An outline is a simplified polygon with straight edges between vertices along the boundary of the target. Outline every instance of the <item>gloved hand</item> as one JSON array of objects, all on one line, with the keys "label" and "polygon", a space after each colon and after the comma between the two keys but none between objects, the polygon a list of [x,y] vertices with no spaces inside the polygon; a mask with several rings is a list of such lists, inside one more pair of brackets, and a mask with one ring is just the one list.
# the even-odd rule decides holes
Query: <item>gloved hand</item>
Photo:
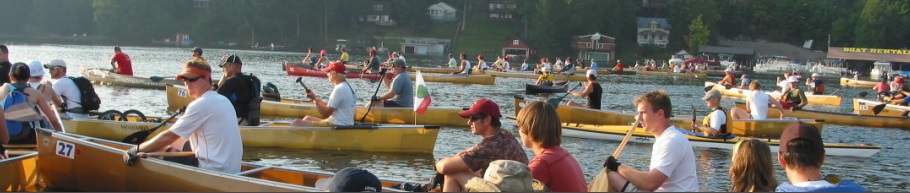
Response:
[{"label": "gloved hand", "polygon": [[132,166],[135,161],[139,158],[138,155],[139,151],[138,150],[138,146],[134,146],[134,147],[125,152],[123,156],[125,164],[129,166]]},{"label": "gloved hand", "polygon": [[371,99],[371,101],[379,101],[379,98],[376,96],[372,96]]},{"label": "gloved hand", "polygon": [[611,155],[604,161],[603,166],[609,170],[607,171],[610,171],[617,172],[618,168],[618,167],[622,164],[618,162],[615,157]]}]

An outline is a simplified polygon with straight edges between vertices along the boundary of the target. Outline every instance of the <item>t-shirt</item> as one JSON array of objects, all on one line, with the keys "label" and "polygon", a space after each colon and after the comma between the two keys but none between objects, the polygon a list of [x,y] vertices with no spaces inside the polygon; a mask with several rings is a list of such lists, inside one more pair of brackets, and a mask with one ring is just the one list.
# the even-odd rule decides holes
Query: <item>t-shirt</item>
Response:
[{"label": "t-shirt", "polygon": [[526,63],[522,63],[521,67],[519,71],[524,71],[528,70],[528,64]]},{"label": "t-shirt", "polygon": [[705,124],[704,125],[722,133],[725,133],[726,131],[725,127],[726,123],[726,115],[723,109],[721,108],[717,108],[704,119]]},{"label": "t-shirt", "polygon": [[595,69],[596,71],[597,67],[597,63],[595,62],[591,62],[590,67],[592,68],[590,69]]},{"label": "t-shirt", "polygon": [[746,99],[749,103],[749,107],[751,111],[750,114],[753,120],[762,120],[767,119],[769,104],[770,96],[766,92],[759,90],[756,91],[746,92]]},{"label": "t-shirt", "polygon": [[506,61],[507,62],[503,62],[503,72],[508,72],[511,68],[510,63]]},{"label": "t-shirt", "polygon": [[462,72],[459,73],[464,74],[470,74],[471,66],[471,65],[470,61],[466,60],[464,60],[465,66]]},{"label": "t-shirt", "polygon": [[489,68],[489,67],[486,62],[481,60],[478,65],[480,70],[485,70]]},{"label": "t-shirt", "polygon": [[407,107],[413,107],[414,86],[412,81],[407,73],[407,72],[402,71],[402,73],[396,76],[394,80],[392,81],[390,90],[396,93],[396,96],[391,99],[400,105]]},{"label": "t-shirt", "polygon": [[349,54],[346,52],[342,52],[341,56],[340,57],[340,61],[344,62],[342,63],[347,63],[349,60]]},{"label": "t-shirt", "polygon": [[329,97],[329,101],[327,102],[327,106],[335,109],[334,113],[326,119],[335,125],[354,125],[354,118],[356,102],[356,95],[346,81],[339,84],[335,85],[333,90]]},{"label": "t-shirt", "polygon": [[[80,103],[81,101],[81,95],[80,91],[72,79],[64,77],[57,79],[52,79],[53,88],[56,93],[61,96],[65,109],[70,110],[68,109],[80,108],[82,107]],[[75,113],[68,111],[66,113],[70,118],[77,119],[87,119],[89,118],[87,114]]]},{"label": "t-shirt", "polygon": [[464,161],[471,171],[480,171],[484,174],[491,161],[506,159],[507,160],[512,160],[527,164],[528,163],[528,159],[522,147],[513,135],[507,129],[499,129],[492,135],[484,138],[477,144],[456,154],[458,156]]},{"label": "t-shirt", "polygon": [[548,188],[554,192],[586,192],[587,188],[586,179],[578,162],[569,152],[559,146],[544,148],[540,154],[535,156],[528,165],[532,173],[534,178],[544,183]]},{"label": "t-shirt", "polygon": [[200,57],[193,57],[192,61],[199,62],[206,64],[208,64],[208,63],[204,58]]},{"label": "t-shirt", "polygon": [[253,92],[251,91],[250,78],[240,73],[238,73],[224,81],[223,85],[219,85],[217,92],[218,93],[226,97],[230,100],[232,105],[236,112],[236,117],[244,118],[248,117],[249,111],[249,103],[253,97]]},{"label": "t-shirt", "polygon": [[457,60],[454,58],[450,58],[448,62],[448,67],[451,68],[457,68],[458,64]]},{"label": "t-shirt", "polygon": [[555,80],[555,76],[550,73],[544,73],[546,74],[541,74],[538,79],[538,81],[545,82],[550,81],[548,82],[553,82]]},{"label": "t-shirt", "polygon": [[380,60],[378,56],[375,56],[371,58],[368,66],[368,69],[374,72],[378,72],[379,69],[381,64]]},{"label": "t-shirt", "polygon": [[866,189],[860,185],[853,182],[849,180],[843,180],[837,184],[833,184],[827,181],[823,180],[813,181],[803,182],[795,184],[791,184],[788,182],[783,182],[776,187],[775,192],[866,192]]},{"label": "t-shirt", "polygon": [[196,99],[189,104],[183,116],[177,120],[169,130],[180,137],[188,140],[199,162],[199,168],[227,173],[236,173],[240,171],[243,152],[243,146],[235,111],[231,106],[229,100],[225,97],[213,91],[207,91],[201,97]]},{"label": "t-shirt", "polygon": [[652,147],[650,169],[656,169],[668,177],[664,183],[655,190],[657,192],[694,192],[699,191],[696,170],[695,158],[693,149],[687,138],[677,130],[679,129],[674,126],[670,126],[656,138]]},{"label": "t-shirt", "polygon": [[130,57],[126,54],[121,52],[117,52],[113,57],[113,59],[117,64],[117,68],[118,74],[127,75],[133,76],[133,72],[131,66],[131,62]]}]

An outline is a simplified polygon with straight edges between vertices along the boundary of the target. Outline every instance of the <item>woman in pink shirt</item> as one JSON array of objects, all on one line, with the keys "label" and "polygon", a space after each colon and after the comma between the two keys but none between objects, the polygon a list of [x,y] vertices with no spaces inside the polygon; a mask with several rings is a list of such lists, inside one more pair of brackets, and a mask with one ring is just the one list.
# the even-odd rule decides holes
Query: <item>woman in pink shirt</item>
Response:
[{"label": "woman in pink shirt", "polygon": [[587,187],[584,175],[576,159],[567,151],[560,146],[561,140],[561,125],[560,120],[554,107],[547,103],[538,101],[528,104],[518,113],[517,120],[517,124],[522,142],[525,147],[531,148],[535,155],[534,159],[528,163],[534,178],[542,182],[550,189],[555,192],[587,192]]}]

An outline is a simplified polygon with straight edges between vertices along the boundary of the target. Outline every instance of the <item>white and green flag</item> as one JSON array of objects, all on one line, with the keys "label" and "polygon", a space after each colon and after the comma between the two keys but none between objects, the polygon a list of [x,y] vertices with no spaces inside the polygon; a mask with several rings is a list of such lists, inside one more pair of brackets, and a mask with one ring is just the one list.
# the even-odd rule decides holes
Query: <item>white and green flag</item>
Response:
[{"label": "white and green flag", "polygon": [[414,97],[414,111],[419,114],[423,114],[428,108],[432,100],[431,99],[430,93],[419,69],[416,73],[416,91]]}]

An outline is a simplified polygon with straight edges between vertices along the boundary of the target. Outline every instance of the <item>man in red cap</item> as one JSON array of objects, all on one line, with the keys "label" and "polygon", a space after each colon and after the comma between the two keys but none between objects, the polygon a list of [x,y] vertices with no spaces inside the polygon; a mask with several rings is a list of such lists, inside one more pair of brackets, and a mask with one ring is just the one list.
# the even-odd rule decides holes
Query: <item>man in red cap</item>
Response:
[{"label": "man in red cap", "polygon": [[490,162],[497,160],[513,160],[528,164],[528,158],[521,146],[512,133],[505,129],[501,129],[501,115],[499,106],[490,99],[478,99],[469,109],[458,113],[461,117],[469,119],[468,124],[470,125],[472,134],[484,137],[479,143],[469,148],[462,151],[451,157],[447,157],[437,161],[435,166],[437,173],[444,175],[443,192],[461,192],[465,191],[464,186],[472,177],[481,177],[484,173]]},{"label": "man in red cap", "polygon": [[306,94],[308,98],[312,99],[322,117],[328,117],[324,119],[307,115],[303,119],[296,120],[291,124],[294,126],[322,126],[324,127],[338,125],[353,125],[356,101],[356,95],[354,91],[346,81],[345,76],[346,68],[343,63],[336,61],[321,70],[327,73],[328,79],[334,86],[333,90],[329,97],[328,102],[325,102],[318,97],[310,90],[306,90]]},{"label": "man in red cap", "polygon": [[372,48],[369,52],[369,61],[367,65],[363,68],[362,73],[376,73],[380,72],[379,67],[380,69],[381,63],[382,63],[377,55],[377,50],[373,49]]},{"label": "man in red cap", "polygon": [[820,132],[814,125],[799,122],[788,125],[781,135],[780,142],[780,146],[777,156],[780,164],[785,170],[788,181],[783,182],[777,186],[775,192],[866,192],[865,188],[860,185],[848,180],[842,180],[833,178],[823,177],[821,173],[822,164],[825,162],[825,153],[824,144]]},{"label": "man in red cap", "polygon": [[138,157],[139,152],[153,152],[165,150],[172,144],[182,144],[177,140],[188,140],[196,159],[194,163],[186,163],[203,169],[232,174],[240,171],[243,148],[235,111],[229,100],[211,89],[211,67],[206,63],[195,61],[190,61],[185,64],[184,70],[175,79],[184,81],[189,94],[195,98],[187,107],[183,116],[179,119],[166,131],[162,132],[150,140],[144,142],[128,150],[123,156],[126,165],[132,165]]}]

